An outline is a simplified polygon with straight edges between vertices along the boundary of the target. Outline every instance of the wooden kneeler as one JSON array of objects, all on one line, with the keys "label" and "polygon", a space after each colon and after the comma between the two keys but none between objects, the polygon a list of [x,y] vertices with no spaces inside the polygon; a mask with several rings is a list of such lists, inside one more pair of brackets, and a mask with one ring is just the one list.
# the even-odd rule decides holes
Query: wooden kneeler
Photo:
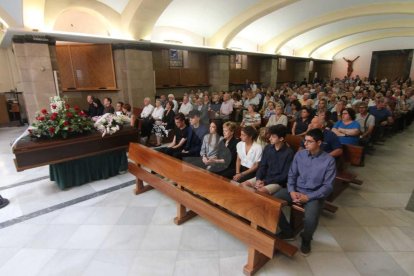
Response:
[{"label": "wooden kneeler", "polygon": [[[141,145],[130,143],[129,155],[130,161],[129,166],[129,171],[137,177],[136,195],[150,189],[148,185],[156,189],[177,202],[177,215],[174,219],[175,223],[179,225],[198,215],[208,220],[237,238],[248,246],[248,258],[243,270],[245,275],[252,275],[262,267],[268,260],[272,259],[276,250],[288,256],[292,256],[298,251],[296,247],[269,234],[276,232],[278,220],[281,213],[282,207],[286,205],[285,201],[260,195],[231,184],[229,180],[166,155]],[[146,171],[143,167],[155,172],[156,174]],[[172,183],[161,178],[161,176],[168,178]],[[146,187],[143,182],[149,183]]]}]

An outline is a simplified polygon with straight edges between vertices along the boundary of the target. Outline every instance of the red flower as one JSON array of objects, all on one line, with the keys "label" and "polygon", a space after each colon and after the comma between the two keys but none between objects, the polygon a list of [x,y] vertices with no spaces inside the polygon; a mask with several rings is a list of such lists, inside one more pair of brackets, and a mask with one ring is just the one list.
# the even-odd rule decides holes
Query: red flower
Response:
[{"label": "red flower", "polygon": [[49,130],[50,133],[53,134],[55,133],[55,128],[54,127],[50,127]]},{"label": "red flower", "polygon": [[46,109],[42,109],[41,112],[41,113],[46,114],[48,113]]},{"label": "red flower", "polygon": [[69,124],[69,122],[68,121],[64,121],[63,125],[64,123],[64,126],[68,126]]},{"label": "red flower", "polygon": [[37,120],[42,121],[46,120],[45,119],[45,117],[41,116],[42,117],[38,117]]},{"label": "red flower", "polygon": [[51,105],[52,109],[56,109],[57,105],[56,107],[56,104],[53,104]]},{"label": "red flower", "polygon": [[75,104],[74,108],[77,112],[78,111],[81,109],[76,105]]},{"label": "red flower", "polygon": [[71,132],[74,130],[72,128],[68,128],[68,131]]},{"label": "red flower", "polygon": [[86,114],[82,109],[78,114],[81,116],[86,116]]},{"label": "red flower", "polygon": [[50,118],[53,122],[54,121],[57,119],[58,113],[53,113]]},{"label": "red flower", "polygon": [[68,109],[70,108],[70,105],[69,104],[65,104],[65,108]]},{"label": "red flower", "polygon": [[73,118],[73,114],[71,112],[67,112],[66,115],[68,118]]}]

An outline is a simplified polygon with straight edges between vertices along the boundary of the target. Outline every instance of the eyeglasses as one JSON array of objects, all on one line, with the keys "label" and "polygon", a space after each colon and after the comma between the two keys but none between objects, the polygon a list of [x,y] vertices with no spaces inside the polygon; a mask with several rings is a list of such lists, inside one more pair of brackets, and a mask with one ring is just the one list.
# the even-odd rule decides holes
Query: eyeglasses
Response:
[{"label": "eyeglasses", "polygon": [[307,140],[305,138],[304,143],[305,144],[311,144],[316,142],[317,141]]}]

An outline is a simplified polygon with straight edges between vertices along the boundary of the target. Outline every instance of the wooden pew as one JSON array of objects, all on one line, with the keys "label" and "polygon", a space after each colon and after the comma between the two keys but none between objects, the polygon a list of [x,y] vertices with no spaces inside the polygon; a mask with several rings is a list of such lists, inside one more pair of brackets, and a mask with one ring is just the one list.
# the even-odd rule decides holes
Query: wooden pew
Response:
[{"label": "wooden pew", "polygon": [[[229,180],[159,152],[136,143],[131,143],[129,150],[129,171],[136,176],[137,181],[135,193],[139,194],[155,188],[177,202],[177,215],[174,222],[178,225],[198,215],[210,221],[237,238],[248,246],[248,259],[244,269],[245,275],[252,275],[262,267],[266,262],[272,258],[276,249],[287,256],[292,256],[296,253],[297,248],[269,233],[275,233],[282,207],[286,205],[285,201],[251,192],[233,184]],[[161,177],[167,177],[172,183],[165,180]],[[149,183],[144,186],[144,182]]]}]

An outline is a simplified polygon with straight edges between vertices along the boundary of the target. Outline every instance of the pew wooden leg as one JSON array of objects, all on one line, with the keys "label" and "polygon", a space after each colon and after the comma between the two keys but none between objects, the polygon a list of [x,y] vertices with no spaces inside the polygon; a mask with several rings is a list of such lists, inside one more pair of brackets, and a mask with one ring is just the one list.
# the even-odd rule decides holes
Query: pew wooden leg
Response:
[{"label": "pew wooden leg", "polygon": [[153,187],[149,185],[144,185],[143,181],[137,178],[136,187],[134,191],[135,193],[135,195],[137,195],[153,189]]},{"label": "pew wooden leg", "polygon": [[178,225],[180,225],[185,222],[196,216],[198,215],[194,212],[190,210],[191,211],[187,211],[185,206],[181,204],[177,203],[177,217],[174,218],[174,223]]},{"label": "pew wooden leg", "polygon": [[243,270],[244,274],[248,276],[252,275],[256,272],[267,263],[270,259],[271,258],[269,258],[258,251],[251,247],[248,250],[248,261]]}]

